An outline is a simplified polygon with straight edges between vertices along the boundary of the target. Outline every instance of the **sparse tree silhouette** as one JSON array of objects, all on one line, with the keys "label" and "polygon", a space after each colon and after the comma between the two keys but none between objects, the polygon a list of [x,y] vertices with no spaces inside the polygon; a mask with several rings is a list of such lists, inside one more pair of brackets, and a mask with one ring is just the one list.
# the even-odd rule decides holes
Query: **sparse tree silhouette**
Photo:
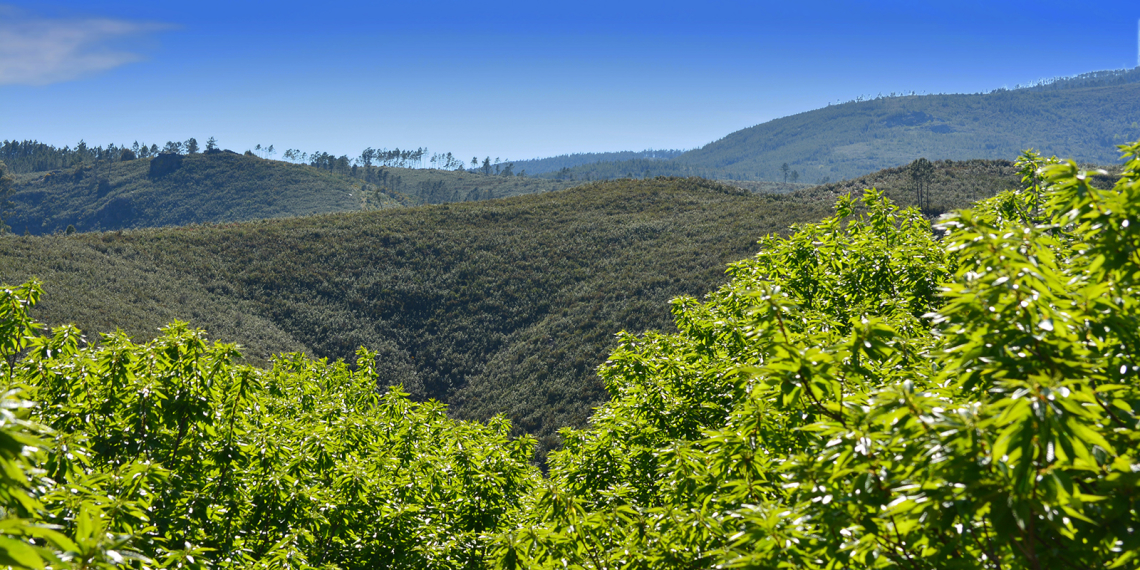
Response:
[{"label": "sparse tree silhouette", "polygon": [[185,143],[185,148],[188,154],[195,154],[199,151],[199,147],[197,142],[195,138],[191,137]]},{"label": "sparse tree silhouette", "polygon": [[783,174],[784,178],[784,183],[786,183],[790,172],[790,167],[786,162],[781,165],[780,169]]},{"label": "sparse tree silhouette", "polygon": [[915,189],[916,197],[916,202],[921,211],[925,212],[930,210],[930,198],[928,194],[929,184],[934,172],[933,166],[930,161],[925,158],[919,158],[910,165],[909,170],[909,174]]},{"label": "sparse tree silhouette", "polygon": [[217,142],[215,137],[211,136],[208,140],[206,144],[206,151],[211,152],[217,149]]},{"label": "sparse tree silhouette", "polygon": [[7,167],[4,162],[0,161],[0,235],[6,233],[8,229],[4,222],[7,216],[9,209],[13,204],[10,200],[10,197],[14,192],[15,179],[8,171]]}]

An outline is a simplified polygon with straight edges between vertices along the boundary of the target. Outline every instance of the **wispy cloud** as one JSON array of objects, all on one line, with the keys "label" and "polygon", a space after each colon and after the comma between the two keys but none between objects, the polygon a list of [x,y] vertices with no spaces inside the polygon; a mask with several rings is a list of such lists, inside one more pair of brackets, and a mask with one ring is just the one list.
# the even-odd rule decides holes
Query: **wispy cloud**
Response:
[{"label": "wispy cloud", "polygon": [[0,6],[0,84],[44,85],[72,80],[109,70],[144,58],[138,51],[121,48],[121,40],[155,32],[171,27],[162,24],[103,18],[50,18],[38,17],[12,7]]}]

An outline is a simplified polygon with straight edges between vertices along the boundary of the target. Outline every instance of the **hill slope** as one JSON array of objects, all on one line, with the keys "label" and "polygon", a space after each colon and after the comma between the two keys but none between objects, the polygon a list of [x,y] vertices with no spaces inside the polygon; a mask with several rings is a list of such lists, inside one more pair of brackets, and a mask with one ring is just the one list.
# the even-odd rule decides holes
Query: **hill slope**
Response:
[{"label": "hill slope", "polygon": [[138,338],[147,338],[174,316],[213,328],[213,336],[251,346],[247,353],[256,360],[278,351],[303,349],[316,356],[351,359],[360,345],[379,351],[385,382],[404,384],[415,396],[449,401],[458,417],[482,419],[505,412],[520,429],[546,436],[546,446],[557,427],[581,424],[606,395],[594,371],[612,347],[615,332],[670,328],[669,299],[679,295],[699,295],[724,281],[724,264],[753,253],[757,238],[824,215],[831,205],[783,201],[700,180],[659,179],[600,183],[563,191],[488,201],[210,226],[37,237],[8,236],[0,240],[0,273],[8,283],[39,275],[45,279],[46,296],[37,316],[50,323],[74,322],[89,332],[118,326]]},{"label": "hill slope", "polygon": [[[554,445],[556,428],[580,425],[606,396],[594,371],[612,349],[615,332],[672,328],[667,301],[679,295],[698,295],[724,282],[724,264],[754,253],[756,239],[798,223],[816,221],[831,211],[836,194],[876,185],[899,204],[912,204],[913,195],[905,169],[890,169],[849,184],[808,188],[781,195],[759,195],[701,179],[620,180],[506,199],[232,224],[41,237],[8,236],[0,241],[0,274],[11,283],[36,275],[45,280],[47,293],[37,315],[49,323],[73,322],[92,333],[120,327],[136,338],[152,338],[154,331],[176,317],[208,329],[215,338],[246,344],[246,356],[259,363],[279,352],[301,350],[320,357],[352,359],[358,345],[380,352],[383,381],[402,384],[419,398],[435,398],[451,403],[454,415],[481,420],[505,412],[519,429],[543,436],[544,447]],[[1009,161],[937,161],[930,189],[937,209],[955,208],[1018,184]]]},{"label": "hill slope", "polygon": [[825,179],[841,180],[908,163],[922,156],[931,160],[1010,159],[1026,148],[1035,148],[1045,154],[1069,157],[1084,162],[1107,164],[1118,162],[1119,153],[1114,145],[1140,137],[1140,69],[1091,75],[1036,88],[996,91],[992,93],[886,97],[831,106],[774,120],[735,132],[719,140],[666,161],[639,160],[613,161],[578,166],[563,174],[582,180],[635,176],[676,175],[749,180],[784,180],[780,166],[785,163],[801,174],[800,182],[818,183]]},{"label": "hill slope", "polygon": [[258,219],[400,207],[416,204],[485,199],[566,188],[570,183],[519,177],[483,176],[465,172],[387,168],[340,172],[225,152],[211,154],[169,155],[128,161],[84,163],[69,169],[18,175],[10,226],[18,233],[45,234],[65,230],[70,224],[80,232],[207,223],[229,223]]},{"label": "hill slope", "polygon": [[524,160],[513,161],[514,171],[521,171],[525,170],[528,174],[533,175],[555,172],[561,169],[601,162],[615,162],[639,159],[652,161],[672,159],[684,153],[682,150],[662,150],[648,149],[640,152],[632,151],[585,153],[579,153]]}]

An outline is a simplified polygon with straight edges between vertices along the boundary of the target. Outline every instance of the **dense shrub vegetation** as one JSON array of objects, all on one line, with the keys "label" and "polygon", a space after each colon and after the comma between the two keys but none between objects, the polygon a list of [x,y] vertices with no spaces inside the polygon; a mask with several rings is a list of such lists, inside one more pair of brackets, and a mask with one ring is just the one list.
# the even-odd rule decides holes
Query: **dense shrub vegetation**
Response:
[{"label": "dense shrub vegetation", "polygon": [[588,428],[563,430],[565,449],[551,454],[548,478],[527,464],[534,440],[509,438],[510,424],[499,417],[485,424],[450,420],[439,403],[414,404],[398,389],[378,391],[377,355],[359,350],[354,367],[285,354],[268,371],[235,363],[234,346],[205,343],[200,333],[176,322],[145,346],[114,333],[87,347],[70,325],[45,332],[27,313],[39,296],[38,283],[3,289],[0,299],[0,376],[7,384],[1,413],[0,562],[19,567],[61,567],[470,568],[1042,568],[1140,567],[1140,362],[1140,226],[1140,143],[1124,147],[1129,163],[1113,189],[1098,189],[1076,165],[1026,153],[1019,163],[1024,188],[996,196],[946,221],[941,239],[916,209],[899,210],[877,190],[838,200],[835,216],[799,228],[791,237],[768,236],[755,257],[730,265],[732,281],[700,301],[686,296],[672,302],[677,333],[625,334],[600,373],[613,399],[595,413]]},{"label": "dense shrub vegetation", "polygon": [[[930,162],[929,178],[924,185],[930,194],[925,214],[932,217],[957,209],[967,208],[978,200],[991,197],[1021,184],[1021,172],[1018,164],[1010,160],[994,160],[973,159],[969,160],[940,160]],[[796,198],[805,201],[821,201],[832,205],[839,197],[849,194],[860,195],[865,188],[876,188],[898,205],[917,205],[915,171],[916,162],[907,165],[885,169],[858,178],[796,190]],[[1085,166],[1093,186],[1104,189],[1110,188],[1120,176],[1120,165],[1094,166]]]},{"label": "dense shrub vegetation", "polygon": [[755,252],[755,238],[825,216],[831,205],[753,194],[702,180],[663,179],[643,181],[616,181],[507,199],[237,224],[41,237],[8,236],[0,241],[0,273],[7,282],[41,278],[48,293],[34,315],[51,324],[75,323],[86,331],[122,329],[139,342],[176,317],[209,330],[213,338],[240,343],[249,362],[262,365],[275,353],[301,350],[317,357],[352,359],[360,345],[379,354],[378,372],[384,385],[402,384],[416,401],[432,397],[450,404],[454,416],[482,421],[504,412],[518,429],[540,437],[540,450],[555,446],[558,427],[583,425],[591,410],[607,397],[594,371],[616,344],[614,335],[621,330],[671,329],[667,300],[679,295],[698,295],[725,283],[724,264]]},{"label": "dense shrub vegetation", "polygon": [[[460,568],[486,558],[490,533],[506,524],[506,517],[537,478],[530,464],[533,439],[509,439],[510,423],[498,418],[486,424],[449,420],[441,403],[414,404],[400,390],[377,391],[372,355],[361,350],[359,368],[312,361],[298,354],[279,357],[268,371],[234,363],[234,346],[206,343],[200,333],[176,322],[149,344],[137,345],[120,334],[105,335],[100,347],[79,348],[79,331],[65,325],[41,337],[25,311],[41,294],[37,283],[31,282],[0,296],[0,355],[7,388],[0,413],[4,524],[0,541],[0,564],[38,568],[46,558],[55,567],[94,568],[142,565],[183,568],[375,568],[378,564],[412,568]],[[31,409],[14,388],[40,404]],[[43,542],[33,547],[21,538],[38,538]],[[17,363],[13,356],[22,350],[27,354]]]},{"label": "dense shrub vegetation", "polygon": [[[1050,163],[1030,153],[1021,161],[1027,190],[1002,194],[947,222],[948,236],[937,242],[916,210],[898,211],[872,191],[864,196],[869,215],[843,223],[852,201],[840,200],[837,217],[800,229],[790,240],[768,238],[756,258],[732,265],[733,281],[701,303],[685,298],[673,302],[679,334],[629,336],[600,371],[614,399],[594,415],[590,429],[564,431],[565,449],[551,456],[550,478],[529,504],[523,523],[503,538],[502,560],[524,567],[640,568],[1043,568],[1140,567],[1140,542],[1140,386],[1138,382],[1140,251],[1140,143],[1127,147],[1128,170],[1112,191],[1097,190],[1073,163]],[[1037,201],[1044,185],[1048,204]]]},{"label": "dense shrub vegetation", "polygon": [[333,170],[225,152],[186,154],[162,154],[155,157],[123,160],[89,158],[62,169],[17,174],[11,208],[0,205],[13,232],[40,235],[65,231],[69,225],[81,232],[209,223],[231,223],[258,219],[382,209],[429,203],[473,201],[561,189],[573,183],[521,177],[484,176],[461,171],[376,167]]}]

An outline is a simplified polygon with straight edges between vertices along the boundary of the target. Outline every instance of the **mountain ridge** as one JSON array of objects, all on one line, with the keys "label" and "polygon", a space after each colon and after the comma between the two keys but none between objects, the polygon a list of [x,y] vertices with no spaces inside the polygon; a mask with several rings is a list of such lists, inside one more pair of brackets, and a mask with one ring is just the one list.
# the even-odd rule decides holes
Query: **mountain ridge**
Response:
[{"label": "mountain ridge", "polygon": [[[1028,148],[1089,163],[1114,164],[1120,157],[1115,145],[1140,137],[1140,109],[1133,103],[1140,99],[1140,69],[1085,73],[1071,78],[1062,78],[1019,89],[999,89],[986,93],[888,96],[836,104],[772,120],[740,130],[668,160],[635,160],[601,162],[573,167],[560,176],[586,180],[663,175],[698,176],[715,179],[784,181],[784,163],[805,182],[817,184],[858,177],[886,168],[901,166],[921,157],[933,160],[1010,159]],[[545,173],[541,176],[554,178],[560,173]]]}]

